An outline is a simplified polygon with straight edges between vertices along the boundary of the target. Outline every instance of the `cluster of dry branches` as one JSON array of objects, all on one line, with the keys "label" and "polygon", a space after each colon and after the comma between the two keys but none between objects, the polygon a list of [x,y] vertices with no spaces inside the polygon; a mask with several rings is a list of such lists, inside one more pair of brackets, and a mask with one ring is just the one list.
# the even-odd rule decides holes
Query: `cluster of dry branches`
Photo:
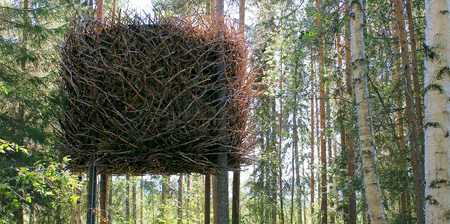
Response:
[{"label": "cluster of dry branches", "polygon": [[[128,16],[102,23],[91,21],[76,23],[68,34],[62,47],[60,73],[62,80],[61,89],[65,98],[61,123],[62,153],[71,157],[70,169],[77,171],[86,170],[93,155],[97,154],[95,164],[102,173],[121,174],[214,172],[216,165],[217,155],[222,147],[227,149],[230,168],[238,168],[238,164],[248,163],[248,156],[252,143],[249,119],[250,104],[255,95],[253,88],[254,74],[248,67],[248,51],[244,40],[230,24],[225,27],[224,38],[218,38],[216,26],[199,17],[194,20],[185,20],[169,17],[153,18],[149,17]],[[225,96],[220,98],[219,91],[225,91]],[[221,128],[220,122],[226,122],[225,128]]]}]

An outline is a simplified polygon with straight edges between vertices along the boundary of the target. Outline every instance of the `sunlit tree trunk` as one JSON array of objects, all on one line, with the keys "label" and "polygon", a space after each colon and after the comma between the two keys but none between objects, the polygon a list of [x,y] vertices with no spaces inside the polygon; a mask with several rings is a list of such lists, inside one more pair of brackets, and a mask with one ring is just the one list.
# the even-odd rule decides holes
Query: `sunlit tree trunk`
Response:
[{"label": "sunlit tree trunk", "polygon": [[140,224],[144,224],[143,220],[144,214],[144,181],[143,176],[141,176],[140,181]]},{"label": "sunlit tree trunk", "polygon": [[[125,216],[125,220],[128,222],[130,222],[130,194],[131,189],[130,176],[128,175],[126,175],[126,190],[125,207],[125,211],[126,215]],[[164,184],[163,186],[163,202],[164,200]]]},{"label": "sunlit tree trunk", "polygon": [[315,182],[314,173],[314,146],[315,132],[314,113],[315,115],[314,93],[315,89],[314,88],[314,83],[315,79],[314,68],[313,58],[311,52],[311,78],[310,82],[311,86],[311,128],[311,137],[310,141],[311,141],[310,145],[311,153],[311,162],[310,168],[311,172],[310,179],[310,203],[311,217],[315,216],[314,215],[314,191],[315,187],[314,180]]},{"label": "sunlit tree trunk", "polygon": [[282,154],[282,133],[283,111],[283,81],[284,77],[283,70],[283,63],[282,61],[283,53],[281,49],[280,58],[280,71],[281,71],[279,83],[280,91],[279,109],[278,128],[278,150],[277,154],[278,160],[278,174],[279,190],[280,212],[279,211],[280,219],[280,223],[284,224],[284,207],[283,186],[283,178],[282,171],[283,167]]},{"label": "sunlit tree trunk", "polygon": [[319,36],[318,52],[319,54],[319,64],[318,68],[319,74],[319,89],[320,127],[320,146],[321,182],[321,211],[320,211],[322,224],[327,224],[328,216],[328,212],[327,208],[328,204],[327,189],[327,176],[326,171],[327,167],[326,154],[326,129],[325,102],[325,90],[324,73],[323,40],[322,25],[321,12],[320,14],[321,8],[320,0],[316,0],[316,7],[319,12],[318,15],[317,20]]},{"label": "sunlit tree trunk", "polygon": [[132,223],[135,224],[137,223],[137,184],[136,177],[132,177]]},{"label": "sunlit tree trunk", "polygon": [[426,184],[425,191],[425,223],[441,224],[450,223],[450,166],[449,159],[450,155],[449,132],[449,121],[450,105],[449,103],[450,91],[450,24],[449,11],[450,1],[440,0],[425,0],[426,25],[425,34],[425,76],[424,80],[425,94],[424,100],[425,110],[425,180]]},{"label": "sunlit tree trunk", "polygon": [[187,175],[187,183],[186,196],[187,194],[186,199],[186,204],[185,208],[186,212],[186,219],[188,224],[190,223],[190,218],[191,220],[190,213],[190,191],[191,181],[191,177],[188,173]]},{"label": "sunlit tree trunk", "polygon": [[357,108],[358,126],[360,143],[361,157],[364,175],[364,184],[366,192],[366,197],[368,205],[368,211],[371,218],[371,223],[374,224],[387,223],[384,212],[384,208],[381,199],[381,195],[376,164],[376,158],[375,143],[374,143],[371,117],[369,103],[369,95],[367,83],[367,77],[365,73],[366,60],[364,53],[363,17],[363,5],[362,0],[351,0],[351,22],[350,26],[351,34],[351,50],[353,70],[353,80],[354,90]]},{"label": "sunlit tree trunk", "polygon": [[[240,167],[238,167],[233,173],[233,185],[232,212],[232,224],[239,224],[240,202]],[[240,0],[239,3],[239,34],[243,37],[245,37],[245,0]]]},{"label": "sunlit tree trunk", "polygon": [[[81,200],[82,192],[83,187],[79,187],[76,192],[78,197],[77,202],[76,200],[75,217],[76,224],[81,224],[82,220],[81,221],[82,204]],[[78,176],[78,181],[81,183],[83,181],[83,177],[81,172]]]},{"label": "sunlit tree trunk", "polygon": [[[295,170],[294,168],[295,178],[296,200],[298,208],[297,212],[298,220],[298,224],[302,224],[302,195],[301,193],[302,189],[300,183],[300,163],[299,159],[301,154],[299,154],[299,149],[298,145],[299,141],[298,133],[297,114],[298,105],[297,107],[298,81],[297,82],[298,69],[298,58],[297,56],[295,61],[294,80],[294,90],[293,94],[294,100],[293,98],[294,103],[293,114],[293,143],[294,153],[293,151],[294,158],[294,162]],[[294,191],[294,189],[291,190]]]}]

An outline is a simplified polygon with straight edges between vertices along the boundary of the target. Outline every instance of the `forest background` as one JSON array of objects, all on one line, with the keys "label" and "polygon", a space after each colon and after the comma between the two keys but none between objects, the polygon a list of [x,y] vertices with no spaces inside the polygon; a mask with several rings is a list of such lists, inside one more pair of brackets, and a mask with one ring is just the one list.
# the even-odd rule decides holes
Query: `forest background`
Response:
[{"label": "forest background", "polygon": [[[253,155],[254,163],[242,171],[239,223],[369,223],[368,201],[366,195],[374,193],[364,186],[365,171],[359,138],[357,113],[353,87],[351,49],[350,20],[356,16],[350,12],[350,2],[342,0],[311,1],[279,0],[230,0],[225,2],[229,15],[238,28],[240,14],[245,13],[245,35],[252,53],[252,69],[257,72],[259,97],[254,101],[252,118],[257,125],[257,141]],[[85,174],[72,173],[64,169],[70,158],[64,158],[55,150],[60,143],[55,134],[59,131],[58,117],[61,110],[58,69],[59,63],[58,49],[76,14],[92,15],[96,7],[93,1],[41,0],[1,0],[0,8],[0,223],[80,223],[85,220],[86,184]],[[425,43],[425,2],[414,0],[388,0],[384,1],[364,0],[364,30],[365,64],[373,134],[380,202],[387,223],[424,223],[424,120],[423,97],[427,89],[423,88],[425,56],[428,52]],[[205,220],[204,207],[204,176],[199,174],[179,175],[112,176],[109,181],[108,220],[113,223],[201,223]],[[158,12],[185,18],[195,13],[210,13],[214,11],[214,2],[209,0],[180,1],[154,0],[149,5]],[[111,15],[115,4],[119,14],[131,9],[128,1],[104,0],[104,17]],[[211,213],[214,218],[214,204]]]}]

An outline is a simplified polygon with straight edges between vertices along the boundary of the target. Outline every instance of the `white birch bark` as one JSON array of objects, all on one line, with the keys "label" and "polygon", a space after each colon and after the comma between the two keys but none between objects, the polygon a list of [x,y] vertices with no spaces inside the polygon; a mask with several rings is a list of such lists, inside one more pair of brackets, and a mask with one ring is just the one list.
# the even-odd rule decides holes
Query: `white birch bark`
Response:
[{"label": "white birch bark", "polygon": [[425,0],[426,24],[426,29],[425,33],[426,39],[425,76],[424,80],[425,94],[424,100],[425,110],[425,218],[425,223],[433,224],[450,223],[450,177],[449,179],[450,167],[449,161],[450,153],[449,130],[449,119],[450,105],[449,101],[450,91],[450,79],[449,75],[450,55],[450,27],[449,10],[450,0]]},{"label": "white birch bark", "polygon": [[371,223],[376,224],[383,224],[387,223],[385,218],[384,209],[381,198],[380,189],[376,164],[376,157],[375,144],[373,138],[372,121],[370,112],[369,95],[367,84],[367,78],[365,71],[366,62],[364,52],[363,18],[363,5],[362,0],[352,0],[351,3],[350,25],[351,37],[351,57],[353,72],[353,79],[354,91],[357,108],[357,113],[361,155],[364,174],[364,182],[369,215],[370,215]]}]

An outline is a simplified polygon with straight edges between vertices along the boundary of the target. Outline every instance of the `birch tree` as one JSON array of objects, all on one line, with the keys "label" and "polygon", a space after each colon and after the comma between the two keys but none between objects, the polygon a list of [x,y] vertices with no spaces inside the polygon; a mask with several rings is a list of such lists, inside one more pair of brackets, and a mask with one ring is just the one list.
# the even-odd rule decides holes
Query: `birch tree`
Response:
[{"label": "birch tree", "polygon": [[352,0],[351,3],[350,23],[351,41],[351,60],[353,67],[353,77],[354,91],[357,108],[358,130],[362,162],[364,173],[364,183],[369,214],[371,219],[371,223],[376,224],[383,223],[387,223],[386,220],[382,203],[376,163],[375,150],[375,143],[374,143],[369,101],[369,96],[367,84],[367,78],[365,68],[364,44],[363,25],[363,5],[362,0]]},{"label": "birch tree", "polygon": [[450,168],[449,160],[450,152],[450,146],[448,137],[449,133],[449,103],[448,98],[450,94],[450,80],[449,76],[450,56],[450,30],[449,7],[450,1],[441,0],[425,1],[426,24],[425,35],[426,39],[425,44],[426,48],[424,85],[425,89],[424,106],[425,104],[425,181],[426,185],[425,190],[425,223],[441,224],[450,222],[450,180],[449,176]]}]

